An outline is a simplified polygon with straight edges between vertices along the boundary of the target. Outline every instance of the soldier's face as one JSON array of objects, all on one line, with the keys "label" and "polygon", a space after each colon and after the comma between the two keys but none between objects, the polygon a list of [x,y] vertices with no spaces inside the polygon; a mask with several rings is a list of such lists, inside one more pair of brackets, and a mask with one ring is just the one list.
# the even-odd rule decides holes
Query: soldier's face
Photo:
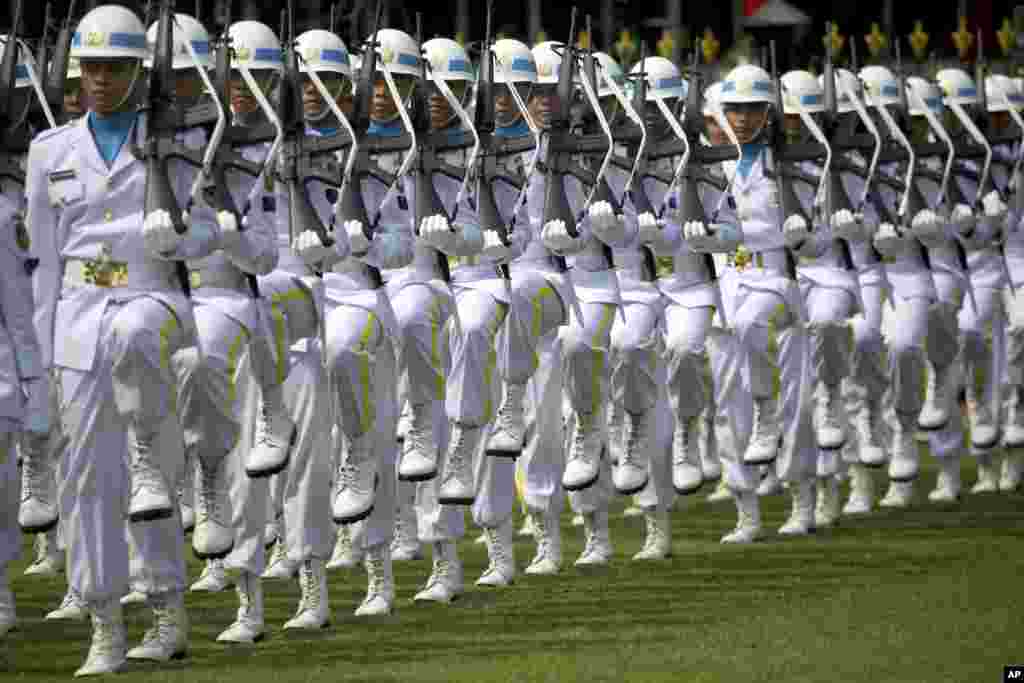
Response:
[{"label": "soldier's face", "polygon": [[714,117],[704,117],[706,135],[711,145],[721,145],[726,143],[727,139],[722,129]]},{"label": "soldier's face", "polygon": [[726,117],[741,144],[749,143],[759,134],[766,124],[768,115],[768,105],[761,103],[745,103],[743,104],[726,104],[725,109]]},{"label": "soldier's face", "polygon": [[531,95],[528,105],[528,111],[531,117],[538,126],[542,128],[547,128],[550,124],[551,116],[555,107],[556,91],[556,85],[540,85],[535,87]]},{"label": "soldier's face", "polygon": [[[496,125],[504,127],[513,125],[520,119],[522,115],[507,84],[496,84],[495,89],[495,107]],[[530,102],[531,84],[525,83],[523,84],[514,84],[518,91],[523,102]]]},{"label": "soldier's face", "polygon": [[[451,124],[455,116],[455,112],[452,106],[436,86],[432,86],[428,102],[431,125],[431,129],[440,130]],[[447,84],[456,100],[464,107],[469,88],[468,82],[462,81],[452,81]]]},{"label": "soldier's face", "polygon": [[799,115],[795,114],[786,114],[784,117],[784,130],[787,141],[796,142],[803,138],[804,134],[803,127],[803,123]]},{"label": "soldier's face", "polygon": [[197,101],[204,91],[204,86],[200,77],[195,72],[193,68],[186,71],[180,71],[175,73],[175,96],[179,101],[183,101],[187,103]]},{"label": "soldier's face", "polygon": [[[230,105],[233,112],[237,114],[251,114],[259,108],[259,103],[249,88],[240,72],[232,71],[229,80],[229,91]],[[251,71],[253,78],[263,94],[267,96],[274,87],[276,73],[261,71]]]},{"label": "soldier's face", "polygon": [[378,78],[374,83],[371,118],[375,121],[382,123],[386,123],[392,121],[399,116],[397,106],[392,97],[386,82],[383,78]]},{"label": "soldier's face", "polygon": [[84,112],[81,83],[80,79],[71,79],[65,82],[63,103],[65,113],[70,117],[76,117],[81,116]]},{"label": "soldier's face", "polygon": [[130,59],[83,59],[81,63],[82,79],[82,88],[90,103],[92,110],[101,115],[112,114],[128,106],[130,95],[141,66],[138,60]]},{"label": "soldier's face", "polygon": [[1011,118],[1009,112],[1005,111],[1001,111],[999,112],[989,112],[989,118],[990,128],[996,132],[1001,132],[1007,129],[1011,123]]},{"label": "soldier's face", "polygon": [[[351,114],[352,102],[351,82],[342,76],[328,73],[319,74],[328,92],[335,95],[334,100],[345,115]],[[326,108],[327,104],[311,79],[303,75],[302,82],[302,94],[304,115],[309,119],[315,119],[321,116]]]}]

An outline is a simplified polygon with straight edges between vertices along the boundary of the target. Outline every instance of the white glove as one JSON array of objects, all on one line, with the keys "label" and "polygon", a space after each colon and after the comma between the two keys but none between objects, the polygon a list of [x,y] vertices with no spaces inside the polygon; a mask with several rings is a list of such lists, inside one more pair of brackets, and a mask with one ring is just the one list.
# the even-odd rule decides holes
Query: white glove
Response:
[{"label": "white glove", "polygon": [[154,256],[160,258],[166,258],[176,250],[183,240],[183,236],[176,233],[170,213],[165,210],[159,209],[148,214],[144,220],[143,231],[143,238],[146,249]]},{"label": "white glove", "polygon": [[864,221],[863,214],[855,213],[847,209],[842,209],[833,213],[831,220],[831,225],[834,238],[855,242],[859,242],[869,238],[870,236],[866,234],[868,229]]},{"label": "white glove", "polygon": [[879,228],[873,239],[874,247],[882,256],[895,258],[900,256],[906,248],[906,239],[900,235],[893,224],[889,223],[882,223]]},{"label": "white glove", "polygon": [[951,213],[950,220],[955,231],[960,235],[966,235],[971,233],[975,228],[977,223],[977,219],[972,209],[968,206],[964,204],[957,204]]},{"label": "white glove", "polygon": [[993,190],[988,193],[982,200],[985,215],[990,218],[1000,219],[1005,218],[1008,211],[1008,207],[1003,201],[997,192]]},{"label": "white glove", "polygon": [[311,230],[305,230],[292,242],[292,248],[304,262],[311,266],[315,266],[321,263],[328,258],[334,253],[333,249],[324,245],[317,233]]},{"label": "white glove", "polygon": [[807,240],[810,234],[807,222],[805,218],[798,214],[792,214],[784,221],[783,228],[783,235],[786,246],[792,248],[797,247]]},{"label": "white glove", "polygon": [[511,254],[511,249],[503,243],[497,231],[491,230],[485,230],[483,233],[483,244],[482,255],[487,259],[493,262],[499,263],[507,260]]},{"label": "white glove", "polygon": [[51,407],[49,395],[50,391],[50,383],[48,378],[42,377],[27,381],[23,385],[27,398],[23,426],[24,430],[39,434],[48,434],[51,428]]},{"label": "white glove", "polygon": [[365,256],[370,247],[370,242],[365,236],[362,222],[357,220],[349,220],[342,225],[347,234],[351,251],[354,256]]},{"label": "white glove", "polygon": [[[222,247],[229,247],[239,243],[241,236],[240,227],[235,215],[231,212],[222,210],[218,212],[216,217],[220,230],[220,238]],[[246,219],[244,217],[241,223],[244,227]]]},{"label": "white glove", "polygon": [[569,233],[565,222],[561,220],[551,220],[543,226],[541,238],[543,243],[546,248],[557,253],[561,253],[566,252],[571,253],[578,249],[579,238],[573,238]]},{"label": "white glove", "polygon": [[457,233],[452,230],[447,218],[439,213],[425,218],[421,221],[419,237],[423,242],[447,255],[455,255],[458,238]]},{"label": "white glove", "polygon": [[607,244],[616,244],[621,243],[625,236],[625,227],[623,218],[615,213],[614,209],[608,201],[600,201],[590,205],[589,216],[594,234],[598,239]]},{"label": "white glove", "polygon": [[638,239],[641,244],[647,244],[656,241],[660,238],[662,227],[653,214],[649,212],[645,212],[637,216],[638,226]]},{"label": "white glove", "polygon": [[946,237],[943,231],[943,220],[937,213],[929,209],[925,209],[918,212],[914,217],[911,224],[911,228],[915,237],[927,248],[935,248],[940,246],[946,241]]}]

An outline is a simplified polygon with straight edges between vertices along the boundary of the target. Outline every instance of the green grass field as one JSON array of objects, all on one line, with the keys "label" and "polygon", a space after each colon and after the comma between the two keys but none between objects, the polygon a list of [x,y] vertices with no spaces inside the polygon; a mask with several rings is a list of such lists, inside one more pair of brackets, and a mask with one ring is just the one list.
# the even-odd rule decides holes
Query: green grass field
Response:
[{"label": "green grass field", "polygon": [[[398,597],[393,617],[361,621],[351,615],[366,589],[363,571],[330,575],[332,626],[321,633],[294,636],[279,629],[294,611],[299,592],[294,582],[266,582],[268,638],[255,647],[224,647],[213,640],[232,620],[236,606],[233,592],[187,597],[192,622],[190,659],[166,666],[131,666],[117,680],[267,683],[311,681],[687,681],[709,683],[748,681],[940,682],[983,683],[1001,681],[1003,665],[1024,662],[1024,496],[1014,495],[965,496],[959,506],[936,506],[925,502],[935,474],[927,469],[918,488],[918,503],[907,511],[879,513],[800,540],[770,540],[749,547],[721,547],[717,539],[736,522],[732,504],[681,503],[673,515],[674,558],[657,564],[629,561],[642,542],[641,520],[623,518],[617,503],[611,528],[617,556],[609,568],[582,572],[571,565],[581,549],[581,531],[563,518],[566,567],[559,577],[519,577],[512,588],[496,591],[473,588],[452,606],[414,606],[411,598],[429,574],[429,559],[395,565]],[[26,561],[11,567],[22,629],[0,644],[0,681],[67,681],[86,655],[89,624],[45,623],[42,614],[55,607],[64,589],[63,578],[44,580],[21,577]],[[485,549],[467,541],[460,547],[470,585],[486,564]],[[779,496],[764,501],[765,520],[772,531],[785,519],[789,499]],[[146,609],[128,611],[130,645],[137,643],[149,622]],[[533,543],[518,541],[516,551],[520,568],[532,558]],[[964,460],[965,489],[974,481],[973,460]],[[189,570],[196,577],[200,566],[193,561]]]}]

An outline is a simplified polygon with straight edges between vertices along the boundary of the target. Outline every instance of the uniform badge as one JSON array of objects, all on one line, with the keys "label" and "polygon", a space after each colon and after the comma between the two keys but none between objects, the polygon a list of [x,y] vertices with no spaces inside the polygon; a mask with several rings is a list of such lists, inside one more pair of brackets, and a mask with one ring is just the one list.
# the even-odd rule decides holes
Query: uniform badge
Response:
[{"label": "uniform badge", "polygon": [[23,251],[28,251],[30,247],[30,238],[24,221],[21,216],[16,217],[14,222],[15,230],[15,240],[18,247]]},{"label": "uniform badge", "polygon": [[106,41],[106,36],[103,32],[94,31],[87,33],[85,40],[85,46],[91,48],[105,47]]}]

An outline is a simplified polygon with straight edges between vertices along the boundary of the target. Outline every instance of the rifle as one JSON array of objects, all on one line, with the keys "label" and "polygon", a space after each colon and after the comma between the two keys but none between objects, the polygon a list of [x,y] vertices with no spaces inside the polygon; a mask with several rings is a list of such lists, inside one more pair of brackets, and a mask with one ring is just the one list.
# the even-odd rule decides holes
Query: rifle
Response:
[{"label": "rifle", "polygon": [[8,178],[23,186],[25,182],[25,176],[18,158],[27,151],[31,137],[26,127],[27,103],[24,111],[14,111],[16,100],[15,94],[18,69],[19,42],[18,37],[22,16],[23,0],[16,0],[13,12],[13,21],[11,29],[4,44],[3,57],[0,61],[0,131],[3,135],[0,145],[0,178]]},{"label": "rifle", "polygon": [[64,87],[68,70],[70,47],[73,31],[72,21],[76,4],[75,0],[71,0],[67,14],[54,42],[51,55],[48,37],[50,25],[50,3],[47,4],[46,19],[44,26],[44,36],[41,42],[37,63],[44,74],[43,81],[43,89],[46,101],[50,109],[58,120],[64,119]]}]

